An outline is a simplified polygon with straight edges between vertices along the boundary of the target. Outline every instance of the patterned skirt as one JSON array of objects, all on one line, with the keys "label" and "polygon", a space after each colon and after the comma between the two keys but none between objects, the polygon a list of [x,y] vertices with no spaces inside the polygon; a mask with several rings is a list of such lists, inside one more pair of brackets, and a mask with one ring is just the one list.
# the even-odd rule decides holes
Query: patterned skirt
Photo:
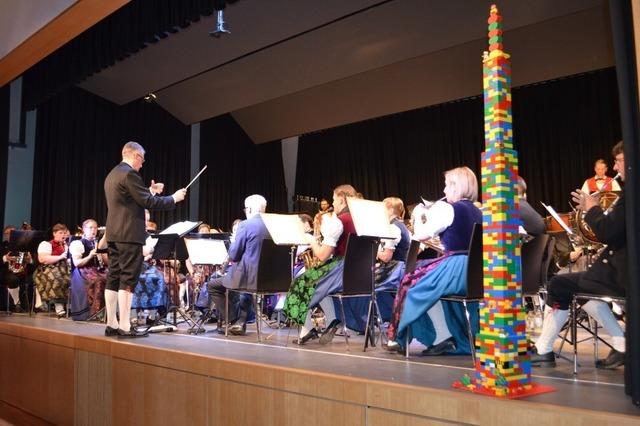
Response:
[{"label": "patterned skirt", "polygon": [[95,267],[87,267],[83,268],[76,268],[71,277],[71,300],[70,315],[74,321],[83,321],[96,313],[105,306],[104,301],[104,293],[107,276],[106,270],[100,270]]},{"label": "patterned skirt", "polygon": [[33,279],[37,289],[43,301],[66,302],[69,293],[70,275],[69,268],[65,259],[54,264],[40,264],[34,273]]},{"label": "patterned skirt", "polygon": [[163,272],[153,265],[150,266],[145,264],[146,269],[141,273],[133,292],[131,309],[156,309],[166,307],[167,303],[167,296],[165,280]]}]

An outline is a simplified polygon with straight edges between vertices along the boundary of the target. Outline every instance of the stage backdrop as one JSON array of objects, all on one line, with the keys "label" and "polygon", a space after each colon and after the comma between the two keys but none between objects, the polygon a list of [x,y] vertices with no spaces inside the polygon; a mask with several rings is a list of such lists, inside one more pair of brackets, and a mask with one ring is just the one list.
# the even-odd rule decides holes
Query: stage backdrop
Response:
[{"label": "stage backdrop", "polygon": [[[47,229],[57,222],[67,223],[72,232],[83,219],[93,217],[102,225],[106,220],[106,205],[103,187],[104,180],[109,171],[121,161],[121,147],[129,140],[140,142],[146,151],[145,162],[141,170],[144,181],[149,184],[152,179],[165,183],[165,195],[172,193],[189,182],[190,140],[190,129],[156,105],[137,101],[121,107],[77,88],[72,88],[42,104],[37,111],[36,143],[34,165],[32,224],[37,229]],[[164,213],[152,211],[152,220],[156,221],[161,229],[174,222],[188,219],[188,202],[182,202],[175,210]]]},{"label": "stage backdrop", "polygon": [[9,114],[10,92],[10,85],[8,84],[0,88],[0,224],[4,224],[4,215],[6,195],[6,184],[8,160],[8,149],[9,127]]},{"label": "stage backdrop", "polygon": [[286,185],[285,184],[280,141],[255,145],[242,129],[228,113],[202,122],[200,130],[200,155],[201,167],[206,164],[208,168],[200,179],[200,196],[198,217],[216,227],[229,231],[233,221],[237,218],[244,219],[244,199],[251,194],[262,194],[267,200],[267,211],[287,213]]},{"label": "stage backdrop", "polygon": [[[451,168],[463,165],[469,166],[479,176],[480,153],[484,145],[482,98],[476,97],[356,123],[301,136],[298,151],[296,194],[330,198],[333,187],[343,183],[351,183],[367,198],[380,200],[388,196],[398,196],[408,204],[417,203],[422,196],[432,200],[443,196],[444,181],[443,172]],[[599,157],[608,161],[613,176],[610,149],[621,137],[615,69],[605,69],[594,72],[513,89],[514,141],[519,154],[520,173],[527,180],[529,201],[541,213],[540,200],[551,204],[561,211],[569,210],[570,190],[580,187],[585,179],[593,174],[593,164]]]}]

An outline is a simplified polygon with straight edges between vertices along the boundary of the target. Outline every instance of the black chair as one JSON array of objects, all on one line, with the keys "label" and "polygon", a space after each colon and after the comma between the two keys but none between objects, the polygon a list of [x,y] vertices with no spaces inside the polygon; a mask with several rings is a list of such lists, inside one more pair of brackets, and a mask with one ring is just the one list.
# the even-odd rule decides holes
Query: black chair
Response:
[{"label": "black chair", "polygon": [[547,284],[547,273],[552,254],[554,240],[547,234],[542,234],[537,236],[532,240],[523,244],[521,254],[522,276],[522,292],[523,302],[527,297],[531,298],[534,308],[538,309],[542,314],[544,310],[542,303],[536,303],[540,299],[541,289],[543,292]]},{"label": "black chair", "polygon": [[405,274],[413,273],[416,267],[417,259],[420,249],[420,245],[421,245],[420,241],[412,240],[408,251],[406,260],[405,265]]},{"label": "black chair", "polygon": [[346,251],[344,259],[343,280],[343,291],[330,296],[337,297],[339,301],[341,310],[341,316],[343,324],[343,332],[348,351],[349,349],[349,337],[346,331],[344,307],[343,302],[343,298],[357,297],[370,297],[368,310],[367,325],[365,331],[365,340],[363,351],[366,351],[370,339],[371,345],[375,347],[375,334],[371,324],[371,319],[373,315],[373,309],[379,312],[376,299],[371,297],[374,292],[375,284],[375,278],[374,274],[378,240],[375,238],[350,234],[348,238]]},{"label": "black chair", "polygon": [[[475,224],[473,229],[468,252],[468,261],[466,275],[466,288],[467,286],[466,296],[454,295],[441,297],[441,300],[462,303],[464,307],[467,329],[473,363],[475,366],[475,339],[472,331],[468,306],[468,302],[480,302],[484,297],[483,274],[483,269],[482,224]],[[409,357],[409,350],[410,336],[407,332],[406,352],[406,356]]]},{"label": "black chair", "polygon": [[[262,296],[285,293],[289,290],[292,281],[291,270],[291,246],[281,246],[277,245],[270,239],[263,240],[258,267],[257,280],[257,289],[251,289],[242,288],[232,289],[226,289],[225,298],[225,318],[229,319],[229,295],[230,291],[251,294],[254,300],[254,305],[256,320],[257,336],[258,342],[261,342],[261,328],[260,324],[262,309]],[[228,336],[228,326],[225,329],[225,336]]]}]

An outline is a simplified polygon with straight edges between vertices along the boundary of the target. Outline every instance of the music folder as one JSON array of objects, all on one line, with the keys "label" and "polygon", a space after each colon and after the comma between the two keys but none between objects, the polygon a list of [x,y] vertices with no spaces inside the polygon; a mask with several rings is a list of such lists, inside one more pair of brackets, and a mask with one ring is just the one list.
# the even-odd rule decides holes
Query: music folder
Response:
[{"label": "music folder", "polygon": [[291,246],[304,245],[308,244],[305,234],[303,225],[298,215],[291,215],[267,213],[260,213],[261,217],[270,234],[272,239],[276,245],[289,245]]},{"label": "music folder", "polygon": [[394,239],[393,235],[390,222],[386,207],[383,202],[347,197],[347,201],[350,213],[358,236],[365,236],[388,239]]},{"label": "music folder", "polygon": [[225,243],[229,234],[226,234],[226,238],[220,234],[187,234],[184,239],[191,263],[195,265],[197,264],[204,265],[220,265],[224,263],[227,258],[228,253],[227,248]]}]

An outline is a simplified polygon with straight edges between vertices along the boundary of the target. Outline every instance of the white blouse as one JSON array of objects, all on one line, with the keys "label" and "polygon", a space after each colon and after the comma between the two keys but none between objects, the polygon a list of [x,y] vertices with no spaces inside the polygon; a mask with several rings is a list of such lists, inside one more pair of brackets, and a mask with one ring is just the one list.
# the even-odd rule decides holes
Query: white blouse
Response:
[{"label": "white blouse", "polygon": [[414,230],[413,239],[422,241],[437,236],[452,224],[454,219],[454,211],[453,206],[445,201],[437,201],[428,209],[420,204],[414,208],[413,215],[416,217],[425,214],[427,219],[425,223],[420,220],[416,220],[414,224]]}]

